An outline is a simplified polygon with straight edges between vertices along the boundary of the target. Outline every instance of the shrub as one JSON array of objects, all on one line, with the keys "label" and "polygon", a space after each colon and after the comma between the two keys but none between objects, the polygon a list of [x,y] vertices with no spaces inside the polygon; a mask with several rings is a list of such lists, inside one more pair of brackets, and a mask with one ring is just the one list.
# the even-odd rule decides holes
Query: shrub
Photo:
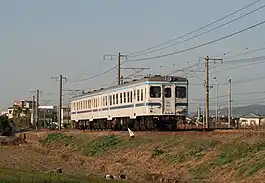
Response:
[{"label": "shrub", "polygon": [[9,135],[12,133],[12,128],[10,124],[7,116],[0,116],[0,135],[8,136]]}]

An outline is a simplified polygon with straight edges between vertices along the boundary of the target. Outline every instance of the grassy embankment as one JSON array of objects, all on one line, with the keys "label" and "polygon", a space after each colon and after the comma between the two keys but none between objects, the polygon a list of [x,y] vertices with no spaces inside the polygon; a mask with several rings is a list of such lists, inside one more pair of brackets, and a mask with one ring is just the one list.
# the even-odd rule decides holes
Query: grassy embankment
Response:
[{"label": "grassy embankment", "polygon": [[[39,142],[43,147],[51,149],[56,148],[72,154],[80,155],[86,157],[93,161],[99,160],[104,163],[105,168],[116,166],[113,170],[118,167],[122,169],[128,177],[148,180],[152,180],[154,175],[177,180],[199,180],[201,181],[208,180],[212,182],[251,181],[257,182],[265,179],[263,175],[265,172],[265,134],[233,133],[217,133],[215,132],[206,134],[198,133],[178,134],[174,135],[170,134],[166,135],[157,134],[137,135],[135,139],[129,140],[123,136],[111,135],[102,137],[85,134],[79,134],[70,136],[63,133],[56,133],[50,134]],[[101,167],[91,167],[97,170]],[[100,172],[104,173],[104,169]]]},{"label": "grassy embankment", "polygon": [[106,180],[102,178],[92,177],[76,176],[64,175],[40,172],[34,171],[13,169],[1,168],[0,171],[0,182],[3,183],[77,183],[75,182],[84,183],[88,183],[86,182],[93,183],[117,183],[117,181]]}]

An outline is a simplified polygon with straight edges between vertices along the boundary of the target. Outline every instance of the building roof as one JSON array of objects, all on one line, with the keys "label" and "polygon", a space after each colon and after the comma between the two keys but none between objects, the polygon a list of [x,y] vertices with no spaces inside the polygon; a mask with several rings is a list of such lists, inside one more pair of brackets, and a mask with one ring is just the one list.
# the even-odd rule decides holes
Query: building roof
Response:
[{"label": "building roof", "polygon": [[239,117],[242,118],[260,118],[260,116],[256,114],[252,113],[249,113],[247,114]]}]

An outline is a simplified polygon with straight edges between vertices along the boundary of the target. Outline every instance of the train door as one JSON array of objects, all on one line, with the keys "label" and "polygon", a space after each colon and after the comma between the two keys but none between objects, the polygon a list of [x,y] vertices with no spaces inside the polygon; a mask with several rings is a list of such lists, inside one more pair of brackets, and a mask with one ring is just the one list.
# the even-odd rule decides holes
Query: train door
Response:
[{"label": "train door", "polygon": [[133,91],[130,92],[130,95],[131,99],[130,99],[132,103],[132,113],[131,118],[134,119],[136,118],[136,88],[134,88]]},{"label": "train door", "polygon": [[175,92],[174,92],[175,90],[174,85],[163,85],[163,103],[162,101],[163,105],[162,112],[164,114],[175,114]]}]

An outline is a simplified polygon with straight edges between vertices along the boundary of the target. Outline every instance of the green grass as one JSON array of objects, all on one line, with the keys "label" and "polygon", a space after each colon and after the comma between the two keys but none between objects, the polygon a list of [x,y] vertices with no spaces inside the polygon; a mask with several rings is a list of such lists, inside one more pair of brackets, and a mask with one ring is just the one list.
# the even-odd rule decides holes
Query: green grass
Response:
[{"label": "green grass", "polygon": [[25,170],[9,169],[5,168],[1,168],[0,171],[0,182],[3,183],[87,183],[85,182],[93,183],[116,183],[119,181],[110,180],[106,180],[103,178],[91,177],[77,176],[63,175],[59,174],[55,174],[40,172]]},{"label": "green grass", "polygon": [[169,161],[175,163],[182,163],[192,158],[202,158],[208,150],[215,148],[220,142],[219,141],[211,140],[198,140],[192,139],[187,141],[184,147],[185,148],[179,149],[181,150],[176,150],[174,154],[169,156],[168,157]]},{"label": "green grass", "polygon": [[255,158],[259,153],[265,150],[265,143],[261,141],[259,142],[249,143],[245,142],[231,143],[224,143],[217,147],[217,149],[220,153],[213,159],[209,162],[205,162],[195,167],[193,167],[189,170],[195,179],[207,179],[210,173],[216,169],[221,168],[228,165],[235,168],[237,173],[238,178],[248,177],[253,175],[260,170],[265,168],[265,162],[264,157]]},{"label": "green grass", "polygon": [[265,151],[265,142],[262,138],[250,139],[244,139],[236,141],[220,141],[220,139],[211,138],[189,137],[180,135],[172,136],[136,136],[136,138],[132,140],[125,140],[116,135],[111,135],[103,137],[80,136],[68,136],[58,133],[48,135],[48,137],[40,141],[43,146],[61,146],[80,153],[87,156],[104,156],[106,152],[111,153],[131,149],[136,149],[140,151],[148,151],[153,158],[166,160],[169,164],[176,166],[178,170],[180,166],[186,168],[189,172],[190,176],[196,180],[204,180],[216,175],[221,170],[229,169],[234,170],[233,177],[239,179],[255,175],[257,172],[265,169],[265,153],[261,154]]},{"label": "green grass", "polygon": [[165,153],[166,152],[162,149],[160,149],[156,147],[156,149],[155,147],[152,151],[152,157],[159,156]]},{"label": "green grass", "polygon": [[89,156],[94,156],[102,154],[107,151],[111,149],[117,148],[119,146],[123,146],[124,144],[120,138],[119,136],[113,135],[106,136],[98,138],[90,138],[82,136],[77,137],[71,136],[67,136],[63,134],[59,133],[53,133],[48,135],[49,136],[44,139],[40,140],[40,142],[43,146],[56,145],[56,146],[60,145],[70,149],[74,151],[78,151],[84,155]]},{"label": "green grass", "polygon": [[118,146],[122,142],[119,136],[111,135],[110,136],[106,136],[102,138],[93,140],[94,141],[88,141],[88,142],[84,144],[82,152],[85,155],[92,156],[101,154],[110,149]]}]

